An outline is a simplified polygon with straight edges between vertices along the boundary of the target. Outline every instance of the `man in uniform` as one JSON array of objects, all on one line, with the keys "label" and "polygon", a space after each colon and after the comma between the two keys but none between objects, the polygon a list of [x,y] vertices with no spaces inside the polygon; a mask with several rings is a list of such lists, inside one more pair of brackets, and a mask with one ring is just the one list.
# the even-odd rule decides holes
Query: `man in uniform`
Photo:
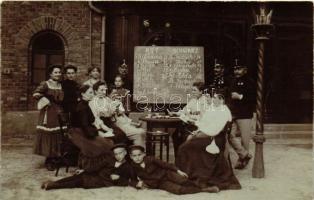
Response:
[{"label": "man in uniform", "polygon": [[228,106],[229,102],[229,96],[230,98],[229,89],[229,80],[225,75],[224,65],[217,63],[216,62],[213,70],[214,72],[214,76],[210,83],[208,93],[212,95],[213,97],[213,94],[218,94],[222,95],[225,100],[225,102]]},{"label": "man in uniform", "polygon": [[[251,138],[252,119],[255,103],[255,93],[254,82],[248,77],[247,72],[247,67],[242,65],[236,65],[234,68],[234,78],[231,83],[230,88],[230,96],[231,94],[230,107],[233,118],[233,126],[231,131],[229,140],[230,144],[235,150],[238,154],[239,158],[235,167],[237,169],[242,169],[246,167],[249,161],[252,157],[249,153],[249,145]],[[240,138],[236,138],[237,129],[239,129],[241,136],[241,140],[237,140]]]}]

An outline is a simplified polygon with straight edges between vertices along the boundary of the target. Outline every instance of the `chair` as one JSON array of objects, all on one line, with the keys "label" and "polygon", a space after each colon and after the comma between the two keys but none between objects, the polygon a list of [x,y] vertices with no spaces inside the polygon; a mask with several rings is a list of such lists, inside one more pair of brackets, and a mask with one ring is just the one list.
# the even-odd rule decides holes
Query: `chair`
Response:
[{"label": "chair", "polygon": [[58,176],[59,170],[64,164],[66,168],[66,171],[67,173],[70,165],[70,163],[67,157],[69,154],[69,153],[65,147],[67,147],[69,142],[68,133],[68,131],[71,126],[71,124],[70,113],[59,113],[58,116],[59,125],[61,134],[62,134],[62,139],[60,144],[61,148],[61,155],[54,164],[55,164],[56,170],[55,176]]},{"label": "chair", "polygon": [[[233,122],[227,122],[223,130],[225,132],[226,138],[226,144],[227,144],[229,140],[230,135],[232,128],[232,126]],[[225,153],[226,158],[231,169],[232,169],[232,165],[230,155],[229,149],[226,148],[226,145],[225,146],[226,150],[224,151],[227,151],[227,156]]]},{"label": "chair", "polygon": [[169,137],[170,137],[169,133],[160,131],[147,131],[146,136],[146,149],[148,153],[150,153],[155,156],[156,144],[159,144],[160,148],[159,149],[159,157],[161,161],[163,158],[163,149],[164,143],[166,146],[166,155],[167,163],[169,160]]}]

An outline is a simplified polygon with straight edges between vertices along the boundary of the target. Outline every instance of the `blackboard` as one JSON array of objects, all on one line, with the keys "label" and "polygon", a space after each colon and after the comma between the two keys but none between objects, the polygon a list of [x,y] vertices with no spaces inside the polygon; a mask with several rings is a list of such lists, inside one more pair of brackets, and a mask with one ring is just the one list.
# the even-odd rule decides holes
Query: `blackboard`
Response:
[{"label": "blackboard", "polygon": [[133,101],[147,103],[175,103],[178,101],[177,103],[187,103],[188,95],[190,93],[193,82],[198,81],[204,81],[204,51],[203,47],[161,46],[136,46],[134,52],[134,87]]}]

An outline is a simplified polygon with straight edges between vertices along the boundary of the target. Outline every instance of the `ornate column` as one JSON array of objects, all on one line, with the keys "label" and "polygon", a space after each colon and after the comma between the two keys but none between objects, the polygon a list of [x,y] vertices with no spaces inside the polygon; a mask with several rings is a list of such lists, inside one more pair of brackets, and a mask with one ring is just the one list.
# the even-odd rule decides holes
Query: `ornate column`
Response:
[{"label": "ornate column", "polygon": [[253,178],[263,178],[265,175],[263,155],[263,144],[265,141],[263,122],[263,87],[264,81],[263,83],[264,69],[264,49],[265,43],[270,37],[274,29],[274,25],[270,24],[272,14],[272,10],[266,11],[265,4],[261,3],[259,9],[259,13],[255,15],[255,24],[252,25],[251,28],[255,34],[256,38],[255,39],[258,43],[258,61],[257,66],[258,64],[257,79],[257,101],[256,112],[257,116],[256,125],[256,132],[252,140],[255,142],[255,153],[253,166],[252,173]]}]

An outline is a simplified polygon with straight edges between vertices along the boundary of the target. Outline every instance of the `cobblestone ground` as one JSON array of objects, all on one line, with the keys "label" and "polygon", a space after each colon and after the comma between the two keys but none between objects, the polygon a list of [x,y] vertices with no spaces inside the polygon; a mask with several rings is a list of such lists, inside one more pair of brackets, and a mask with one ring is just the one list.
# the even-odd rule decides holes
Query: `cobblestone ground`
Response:
[{"label": "cobblestone ground", "polygon": [[[239,180],[242,186],[242,190],[228,191],[222,191],[217,194],[202,193],[182,196],[173,195],[161,190],[146,190],[138,191],[130,187],[121,188],[117,187],[85,190],[86,189],[66,189],[50,191],[44,191],[40,189],[41,182],[48,180],[55,180],[69,175],[74,172],[74,168],[70,168],[70,172],[66,174],[64,169],[61,169],[58,177],[54,177],[54,172],[48,172],[43,166],[43,158],[39,156],[31,154],[32,150],[29,146],[21,146],[3,145],[1,153],[1,192],[0,199],[11,200],[35,200],[39,199],[56,200],[80,200],[91,199],[96,200],[100,199],[104,200],[133,200],[137,199],[142,200],[153,199],[204,200],[214,199],[221,200],[311,200],[313,197],[313,188],[312,177],[313,173],[312,144],[311,139],[295,140],[273,140],[267,141],[264,146],[265,174],[265,178],[259,179],[252,178],[252,161],[245,170],[235,170],[235,173]],[[234,151],[231,155],[233,163],[236,159]],[[252,143],[251,148],[255,147]]]}]

